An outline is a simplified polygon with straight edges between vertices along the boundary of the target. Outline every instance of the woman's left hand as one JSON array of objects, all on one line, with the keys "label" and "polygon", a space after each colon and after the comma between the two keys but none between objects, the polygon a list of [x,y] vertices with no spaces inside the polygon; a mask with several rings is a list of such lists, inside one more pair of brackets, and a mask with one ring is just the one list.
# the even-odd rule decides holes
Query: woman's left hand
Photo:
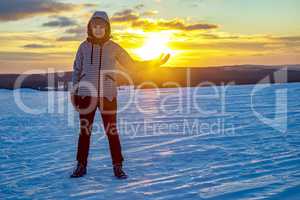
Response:
[{"label": "woman's left hand", "polygon": [[170,54],[161,54],[159,58],[157,59],[155,59],[155,66],[159,66],[158,67],[164,64],[169,60],[170,56]]}]

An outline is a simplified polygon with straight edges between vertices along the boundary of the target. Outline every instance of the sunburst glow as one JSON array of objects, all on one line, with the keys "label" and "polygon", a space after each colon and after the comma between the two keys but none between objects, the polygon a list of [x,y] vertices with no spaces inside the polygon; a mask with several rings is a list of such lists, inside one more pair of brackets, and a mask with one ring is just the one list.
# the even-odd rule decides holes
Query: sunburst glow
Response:
[{"label": "sunburst glow", "polygon": [[140,48],[135,50],[135,53],[142,59],[146,59],[144,60],[151,59],[158,57],[160,54],[165,53],[169,53],[173,56],[175,52],[168,47],[168,43],[170,40],[170,38],[169,34],[157,33],[153,33],[148,36],[144,45]]}]

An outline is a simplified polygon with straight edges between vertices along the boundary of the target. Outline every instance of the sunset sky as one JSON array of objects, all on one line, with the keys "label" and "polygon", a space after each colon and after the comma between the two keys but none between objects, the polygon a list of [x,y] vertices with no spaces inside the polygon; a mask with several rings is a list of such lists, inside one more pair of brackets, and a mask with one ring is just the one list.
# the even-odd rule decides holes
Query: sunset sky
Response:
[{"label": "sunset sky", "polygon": [[293,64],[300,63],[300,0],[294,0],[163,0],[146,0],[142,1],[130,0],[88,0],[0,0],[0,73],[18,73],[37,69],[46,70],[50,68],[57,70],[72,70],[73,60],[78,46],[86,37],[86,25],[93,12],[97,10],[103,10],[107,12],[110,18],[112,25],[113,40],[119,43],[136,59],[151,59],[162,53],[171,53],[172,57],[166,66],[175,67],[198,67],[224,65],[251,64]]}]

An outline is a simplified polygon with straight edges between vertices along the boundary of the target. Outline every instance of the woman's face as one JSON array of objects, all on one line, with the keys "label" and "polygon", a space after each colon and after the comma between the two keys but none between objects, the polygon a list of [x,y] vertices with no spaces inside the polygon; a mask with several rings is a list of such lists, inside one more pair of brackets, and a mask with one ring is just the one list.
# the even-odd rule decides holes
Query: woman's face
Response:
[{"label": "woman's face", "polygon": [[97,18],[93,19],[92,19],[91,23],[91,27],[92,33],[94,37],[100,39],[104,37],[105,36],[105,32],[106,22],[104,20]]}]

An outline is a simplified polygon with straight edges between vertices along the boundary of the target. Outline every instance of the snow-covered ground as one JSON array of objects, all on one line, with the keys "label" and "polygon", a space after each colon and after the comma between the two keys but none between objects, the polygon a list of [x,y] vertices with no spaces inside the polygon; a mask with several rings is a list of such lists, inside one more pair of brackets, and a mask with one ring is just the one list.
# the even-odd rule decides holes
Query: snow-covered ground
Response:
[{"label": "snow-covered ground", "polygon": [[[118,115],[120,136],[125,160],[124,167],[129,176],[128,180],[116,180],[112,175],[111,163],[107,140],[99,127],[101,119],[97,111],[89,158],[88,174],[84,177],[70,180],[69,176],[74,167],[78,135],[78,114],[72,109],[66,92],[44,92],[25,89],[19,90],[24,105],[17,105],[13,91],[0,89],[0,199],[290,199],[300,199],[300,83],[289,84],[273,85],[255,93],[250,103],[254,85],[240,86],[231,86],[226,89],[224,98],[216,96],[216,91],[221,93],[222,87],[188,88],[182,89],[180,95],[176,89],[161,89],[159,94],[153,90],[136,90],[136,100]],[[129,99],[129,90],[119,90],[119,108],[122,109]],[[285,92],[287,92],[287,123],[285,119]],[[43,112],[34,114],[27,112],[33,109]],[[193,94],[200,95],[195,100]],[[206,94],[215,94],[210,97]],[[24,106],[28,107],[26,112]]]}]

